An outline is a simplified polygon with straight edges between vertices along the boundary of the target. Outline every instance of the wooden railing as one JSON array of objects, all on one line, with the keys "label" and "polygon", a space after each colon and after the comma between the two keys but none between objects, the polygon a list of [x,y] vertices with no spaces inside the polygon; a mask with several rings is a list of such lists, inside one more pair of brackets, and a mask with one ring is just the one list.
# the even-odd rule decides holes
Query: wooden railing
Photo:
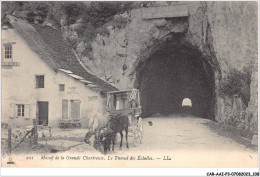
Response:
[{"label": "wooden railing", "polygon": [[20,66],[20,62],[2,62],[1,65],[4,66]]}]

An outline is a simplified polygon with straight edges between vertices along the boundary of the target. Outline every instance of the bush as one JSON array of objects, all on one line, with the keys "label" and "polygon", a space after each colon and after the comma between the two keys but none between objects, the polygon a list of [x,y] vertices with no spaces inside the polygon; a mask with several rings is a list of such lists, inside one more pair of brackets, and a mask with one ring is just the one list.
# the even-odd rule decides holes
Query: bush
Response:
[{"label": "bush", "polygon": [[105,26],[103,26],[99,28],[95,31],[95,38],[97,34],[100,34],[102,36],[109,36],[109,29],[108,31],[107,26],[103,25]]},{"label": "bush", "polygon": [[91,43],[96,35],[95,32],[96,30],[94,26],[93,27],[91,23],[87,23],[84,29],[85,29],[84,32],[83,36],[81,36],[81,41],[83,41],[89,44]]},{"label": "bush", "polygon": [[80,29],[77,31],[80,37],[80,39],[78,42],[84,41],[86,43],[90,45],[94,38],[99,34],[102,36],[107,36],[109,35],[108,26],[113,26],[111,27],[120,29],[125,27],[127,22],[126,19],[120,16],[117,16],[112,19],[112,20],[98,28],[94,28],[96,27],[91,23],[90,22],[86,24]]},{"label": "bush", "polygon": [[226,130],[229,131],[236,132],[243,137],[251,139],[253,135],[252,131],[249,129],[252,129],[252,126],[254,126],[254,125],[250,125],[250,120],[252,119],[252,115],[248,115],[244,112],[241,113],[243,114],[238,114],[232,113],[225,119],[221,126]]},{"label": "bush", "polygon": [[[59,25],[61,18],[66,17],[66,25],[72,25],[70,24],[80,23],[81,28],[77,29],[78,37],[77,41],[73,40],[69,41],[74,48],[76,48],[78,42],[84,41],[86,43],[90,45],[94,38],[99,34],[103,36],[108,36],[109,34],[107,27],[110,26],[121,29],[125,26],[127,22],[126,19],[120,16],[114,16],[116,15],[132,9],[138,7],[141,3],[133,2],[129,1],[129,2],[112,1],[106,2],[107,1],[77,2],[62,1],[58,2],[28,2],[26,1],[22,2],[2,2],[2,17],[8,14],[11,14],[15,11],[26,11],[28,15],[26,19],[30,22],[35,22],[36,20],[40,23],[44,22],[45,18],[50,18]],[[91,59],[91,49],[87,49],[84,53],[88,53]],[[80,22],[77,21],[80,20]]]},{"label": "bush", "polygon": [[243,72],[238,71],[234,69],[232,69],[228,75],[225,78],[224,77],[220,83],[219,88],[219,93],[222,98],[226,97],[230,97],[237,96],[241,97],[246,106],[248,103],[250,99],[250,92],[251,74],[249,68],[244,68]]},{"label": "bush", "polygon": [[[16,16],[18,11],[19,13],[20,14],[16,17],[20,18],[25,19],[30,22],[34,22],[36,18],[39,23],[42,23],[47,16],[48,13],[52,5],[52,3],[50,2],[26,2],[28,1],[20,2],[11,2],[5,1],[7,2],[2,2],[2,18],[6,15],[10,15],[14,12],[16,12]],[[20,15],[25,13],[26,17],[22,16]]]},{"label": "bush", "polygon": [[106,26],[113,26],[115,28],[121,29],[125,27],[127,23],[126,19],[124,17],[120,16],[115,16],[112,20],[107,23]]},{"label": "bush", "polygon": [[[102,36],[109,36],[108,26],[113,26],[111,27],[120,29],[125,27],[127,22],[126,19],[120,16],[115,16],[112,20],[102,26],[98,28],[94,28],[96,27],[92,24],[90,23],[85,24],[82,28],[77,31],[80,37],[78,38],[80,39],[78,42],[84,41],[88,46],[91,46],[91,44],[94,39],[99,34]],[[91,47],[87,49],[82,53],[85,57],[86,56],[91,60],[93,59],[93,55],[91,49]],[[76,47],[77,46],[73,47],[76,48]]]},{"label": "bush", "polygon": [[121,16],[115,16],[112,20],[102,26],[96,30],[96,35],[99,34],[102,36],[109,36],[108,26],[112,26],[114,29],[118,28],[116,29],[121,29],[125,27],[127,23],[126,19]]},{"label": "bush", "polygon": [[83,10],[83,6],[82,6],[81,2],[63,2],[63,8],[66,15],[67,16],[68,24],[72,24],[76,22],[77,21],[79,16],[81,15]]}]

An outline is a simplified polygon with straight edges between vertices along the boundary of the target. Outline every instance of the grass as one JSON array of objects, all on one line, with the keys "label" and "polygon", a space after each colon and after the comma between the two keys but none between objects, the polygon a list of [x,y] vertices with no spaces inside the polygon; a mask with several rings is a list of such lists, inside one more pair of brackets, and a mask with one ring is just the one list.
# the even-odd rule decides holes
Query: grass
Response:
[{"label": "grass", "polygon": [[240,135],[238,130],[233,129],[229,130],[224,127],[223,126],[223,125],[217,123],[212,121],[208,121],[210,122],[203,123],[210,128],[210,130],[219,135],[225,137],[230,138],[236,142],[243,145],[252,150],[257,151],[258,147],[254,145],[251,144],[251,140],[245,138],[241,136]]}]

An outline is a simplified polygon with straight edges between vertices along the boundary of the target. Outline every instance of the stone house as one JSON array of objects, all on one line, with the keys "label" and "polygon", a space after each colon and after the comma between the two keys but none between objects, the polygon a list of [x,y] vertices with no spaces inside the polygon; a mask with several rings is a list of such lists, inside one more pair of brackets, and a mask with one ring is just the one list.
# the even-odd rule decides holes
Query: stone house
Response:
[{"label": "stone house", "polygon": [[1,71],[2,85],[2,121],[12,126],[22,126],[32,125],[32,119],[36,119],[39,124],[46,124],[55,127],[61,122],[82,122],[83,126],[88,123],[89,113],[95,111],[99,112],[105,118],[105,112],[106,92],[116,90],[117,88],[92,74],[85,68],[75,54],[73,50],[67,41],[63,39],[61,32],[53,27],[49,26],[43,26],[35,24],[30,24],[24,20],[18,19],[12,16],[7,16],[8,20],[2,24],[2,39],[1,43],[2,51]]}]

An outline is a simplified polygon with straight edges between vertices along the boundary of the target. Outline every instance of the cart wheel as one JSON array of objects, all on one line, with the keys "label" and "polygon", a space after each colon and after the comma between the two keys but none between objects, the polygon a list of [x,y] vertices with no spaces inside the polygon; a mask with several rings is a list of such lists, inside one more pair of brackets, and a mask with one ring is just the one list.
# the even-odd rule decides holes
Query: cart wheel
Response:
[{"label": "cart wheel", "polygon": [[16,132],[15,130],[13,134],[12,132],[12,139],[11,137],[12,141],[12,142],[17,143],[18,143],[22,140],[23,136],[27,133],[25,132],[20,131],[22,130],[16,130]]}]

